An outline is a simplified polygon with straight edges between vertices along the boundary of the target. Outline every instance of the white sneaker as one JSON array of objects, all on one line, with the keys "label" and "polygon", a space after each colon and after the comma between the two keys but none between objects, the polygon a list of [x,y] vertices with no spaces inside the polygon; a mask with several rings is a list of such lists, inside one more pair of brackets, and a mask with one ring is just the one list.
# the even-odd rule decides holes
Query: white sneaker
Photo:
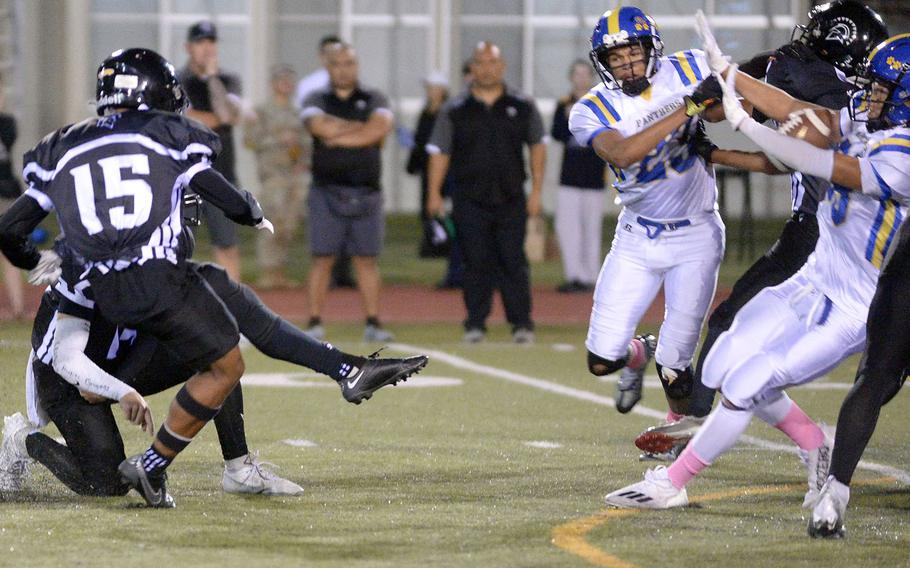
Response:
[{"label": "white sneaker", "polygon": [[658,466],[652,469],[647,470],[644,481],[633,484],[608,494],[605,498],[607,504],[622,508],[657,509],[664,509],[687,506],[688,502],[686,488],[677,489],[669,479],[667,469],[663,466]]},{"label": "white sneaker", "polygon": [[850,495],[850,490],[849,486],[842,484],[831,475],[823,486],[814,507],[807,527],[809,535],[814,538],[844,538],[845,534],[844,520],[846,510]]},{"label": "white sneaker", "polygon": [[0,445],[0,491],[19,491],[27,478],[29,473],[28,469],[33,460],[28,455],[25,442],[26,436],[34,430],[34,426],[19,412],[4,418],[4,425],[2,441]]},{"label": "white sneaker", "polygon": [[302,487],[291,481],[280,477],[264,466],[278,467],[273,464],[258,461],[258,453],[251,453],[244,456],[231,460],[226,461],[222,481],[222,486],[225,492],[239,494],[286,495],[298,495],[304,492]]},{"label": "white sneaker", "polygon": [[362,341],[366,343],[375,342],[389,342],[394,341],[394,335],[387,330],[377,325],[367,324],[364,329]]},{"label": "white sneaker", "polygon": [[833,438],[825,428],[825,437],[823,443],[819,448],[809,451],[807,459],[808,481],[808,490],[804,498],[802,507],[808,509],[813,507],[819,497],[820,492],[827,479],[834,442]]}]

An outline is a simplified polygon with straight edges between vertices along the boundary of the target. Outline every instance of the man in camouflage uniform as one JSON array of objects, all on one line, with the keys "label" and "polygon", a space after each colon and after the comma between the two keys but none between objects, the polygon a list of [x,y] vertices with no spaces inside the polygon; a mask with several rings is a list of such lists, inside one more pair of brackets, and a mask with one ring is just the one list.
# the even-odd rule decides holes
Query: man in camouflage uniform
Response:
[{"label": "man in camouflage uniform", "polygon": [[264,287],[281,287],[290,283],[285,274],[290,246],[296,233],[309,176],[310,137],[298,117],[298,112],[291,99],[295,84],[294,70],[286,66],[277,66],[272,73],[272,99],[257,107],[245,126],[245,144],[256,153],[262,190],[258,198],[263,207],[275,212],[273,216],[276,232],[274,238],[257,240],[257,256],[261,273],[259,284]]}]

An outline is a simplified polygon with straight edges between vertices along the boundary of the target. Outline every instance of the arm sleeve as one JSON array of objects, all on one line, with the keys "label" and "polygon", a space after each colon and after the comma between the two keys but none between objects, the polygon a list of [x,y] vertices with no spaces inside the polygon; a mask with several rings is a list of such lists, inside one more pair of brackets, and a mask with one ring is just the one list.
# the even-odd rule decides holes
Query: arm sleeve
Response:
[{"label": "arm sleeve", "polygon": [[529,124],[526,141],[526,143],[530,146],[538,144],[542,142],[545,132],[541,115],[536,105],[533,100],[529,100],[530,111]]},{"label": "arm sleeve", "polygon": [[237,223],[244,225],[253,226],[263,220],[263,212],[257,201],[250,192],[236,188],[218,172],[211,168],[204,168],[195,173],[189,180],[189,189],[200,195],[206,200],[222,210],[228,218]]},{"label": "arm sleeve", "polygon": [[569,129],[579,145],[584,146],[591,146],[595,138],[603,132],[612,129],[602,122],[589,107],[579,101],[574,104],[569,116]]},{"label": "arm sleeve", "polygon": [[453,123],[450,115],[451,107],[444,105],[439,112],[432,131],[429,141],[426,146],[428,154],[440,153],[445,154],[451,154],[453,145],[454,129]]},{"label": "arm sleeve", "polygon": [[57,321],[57,328],[53,342],[53,368],[63,379],[80,389],[101,396],[118,401],[133,389],[115,377],[109,374],[96,365],[84,352],[88,342],[91,325],[89,321],[73,317],[60,317]]},{"label": "arm sleeve", "polygon": [[394,119],[394,114],[391,108],[391,105],[387,97],[381,92],[375,90],[371,91],[372,99],[371,110],[371,114],[376,113],[384,115],[391,119]]},{"label": "arm sleeve", "polygon": [[40,258],[40,254],[37,248],[28,238],[31,233],[47,215],[48,211],[44,209],[34,196],[27,192],[16,200],[10,208],[0,218],[0,249],[13,265],[21,269],[30,270],[36,266]]},{"label": "arm sleeve", "polygon": [[796,171],[830,181],[833,169],[835,152],[831,150],[818,148],[807,142],[780,133],[758,123],[753,118],[745,118],[739,129],[769,156],[776,158]]}]

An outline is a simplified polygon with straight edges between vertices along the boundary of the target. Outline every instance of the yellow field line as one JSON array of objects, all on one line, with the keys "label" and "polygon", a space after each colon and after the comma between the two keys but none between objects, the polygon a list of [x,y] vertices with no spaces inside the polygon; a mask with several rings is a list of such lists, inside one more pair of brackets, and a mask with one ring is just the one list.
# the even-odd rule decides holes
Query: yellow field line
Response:
[{"label": "yellow field line", "polygon": [[[555,527],[552,531],[552,544],[595,565],[610,568],[641,568],[635,564],[624,560],[588,543],[586,539],[589,532],[613,519],[618,519],[632,516],[641,513],[643,509],[609,509],[588,517],[574,520]],[[804,488],[805,484],[791,484],[787,485],[745,487],[705,494],[692,501],[694,504],[735,497],[763,495],[796,491]],[[863,485],[882,484],[897,481],[892,476],[854,482],[853,485]]]}]

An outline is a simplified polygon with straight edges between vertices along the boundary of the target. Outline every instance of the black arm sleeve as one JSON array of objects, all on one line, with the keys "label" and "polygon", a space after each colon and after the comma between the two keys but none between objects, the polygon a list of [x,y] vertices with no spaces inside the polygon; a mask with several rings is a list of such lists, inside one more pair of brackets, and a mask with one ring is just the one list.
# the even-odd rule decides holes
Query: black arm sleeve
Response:
[{"label": "black arm sleeve", "polygon": [[48,214],[32,197],[24,195],[19,197],[0,219],[0,249],[13,265],[21,269],[30,270],[36,266],[40,258],[39,251],[28,238],[31,233]]},{"label": "black arm sleeve", "polygon": [[188,188],[202,197],[207,201],[222,210],[228,218],[235,222],[243,225],[254,226],[263,220],[264,215],[257,201],[248,191],[238,189],[224,178],[220,173],[210,167],[198,173],[192,179]]}]

